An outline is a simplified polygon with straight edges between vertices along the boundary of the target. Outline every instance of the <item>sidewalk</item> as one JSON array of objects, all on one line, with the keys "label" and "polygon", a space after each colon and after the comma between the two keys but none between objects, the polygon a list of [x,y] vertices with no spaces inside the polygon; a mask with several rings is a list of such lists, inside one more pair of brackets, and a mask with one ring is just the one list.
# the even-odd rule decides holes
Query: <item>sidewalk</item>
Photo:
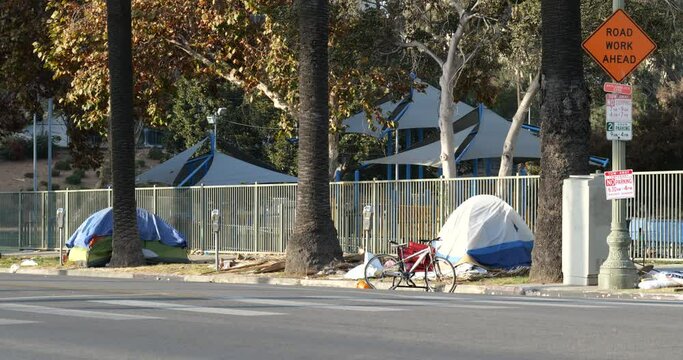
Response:
[{"label": "sidewalk", "polygon": [[[176,275],[123,272],[112,269],[101,268],[95,269],[69,269],[65,270],[32,268],[21,267],[16,273],[21,274],[52,276],[75,276],[124,279],[152,279],[162,281],[175,281],[230,284],[268,284],[276,286],[303,286],[349,288],[356,288],[356,280],[303,278],[295,278],[276,276],[228,274],[202,275]],[[477,294],[511,296],[586,298],[656,300],[683,301],[683,288],[674,288],[650,290],[631,289],[627,290],[601,290],[594,286],[568,286],[560,284],[487,285],[462,284],[457,286],[454,293],[461,294]],[[10,273],[9,269],[0,268],[0,273]]]}]

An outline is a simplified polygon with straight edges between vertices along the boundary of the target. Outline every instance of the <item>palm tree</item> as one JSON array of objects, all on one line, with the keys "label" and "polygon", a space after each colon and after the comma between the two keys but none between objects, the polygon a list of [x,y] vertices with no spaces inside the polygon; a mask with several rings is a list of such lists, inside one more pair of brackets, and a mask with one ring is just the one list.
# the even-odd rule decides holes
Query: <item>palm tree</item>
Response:
[{"label": "palm tree", "polygon": [[331,218],[329,198],[328,167],[328,121],[329,117],[328,98],[328,0],[297,0],[296,7],[298,12],[300,40],[299,59],[299,132],[298,175],[299,179],[297,191],[296,218],[293,233],[286,248],[286,272],[290,274],[306,274],[318,270],[332,261],[341,258],[342,252],[337,237],[337,233]]},{"label": "palm tree", "polygon": [[550,282],[557,282],[562,279],[561,266],[562,232],[562,181],[571,175],[588,174],[588,142],[590,132],[589,115],[589,96],[584,82],[581,43],[581,17],[580,0],[567,0],[563,1],[541,0],[542,29],[542,58],[541,111],[542,130],[541,137],[541,173],[538,210],[539,215],[536,232],[536,240],[532,255],[532,267],[530,275],[533,281]]},{"label": "palm tree", "polygon": [[110,83],[110,138],[109,145],[111,160],[113,199],[113,223],[112,254],[111,265],[117,267],[138,266],[144,263],[137,227],[135,192],[135,166],[134,161],[135,153],[133,107],[133,96],[131,0],[107,0],[107,21]]}]

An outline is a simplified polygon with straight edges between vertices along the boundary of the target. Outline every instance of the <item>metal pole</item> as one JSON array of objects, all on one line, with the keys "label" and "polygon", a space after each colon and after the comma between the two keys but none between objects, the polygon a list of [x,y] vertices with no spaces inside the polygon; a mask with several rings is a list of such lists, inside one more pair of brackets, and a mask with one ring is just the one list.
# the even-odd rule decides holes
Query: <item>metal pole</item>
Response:
[{"label": "metal pole", "polygon": [[60,266],[64,265],[63,256],[64,239],[63,228],[60,228],[59,231],[59,250]]},{"label": "metal pole", "polygon": [[[394,150],[395,155],[398,155],[399,151],[399,130],[400,129],[396,128],[395,133],[395,141]],[[398,161],[395,165],[395,180],[399,180],[399,166]]]},{"label": "metal pole", "polygon": [[254,252],[258,252],[258,231],[259,227],[258,220],[259,215],[258,202],[258,183],[254,183],[254,210],[253,214],[254,218],[253,221],[254,243]]},{"label": "metal pole", "polygon": [[220,271],[220,263],[219,248],[218,233],[216,230],[214,233],[214,240],[215,260],[215,267],[217,272]]},{"label": "metal pole", "polygon": [[48,172],[47,177],[48,181],[47,190],[48,191],[47,195],[48,199],[47,203],[48,208],[47,213],[51,215],[48,217],[47,240],[48,246],[53,246],[53,229],[52,225],[53,223],[52,219],[53,210],[52,206],[53,202],[52,183],[52,127],[53,105],[53,98],[48,98],[48,112],[47,116],[48,126],[48,149],[47,170]]},{"label": "metal pole", "polygon": [[[619,200],[612,200],[612,212],[611,231],[607,238],[609,249],[608,257],[601,267],[598,279],[599,288],[604,289],[620,289],[635,288],[638,281],[638,276],[637,271],[629,256],[628,250],[631,241],[630,236],[626,228],[626,200],[621,199]],[[620,170],[625,169],[626,149],[626,141],[613,140],[612,143],[613,170]],[[613,11],[624,8],[624,0],[613,0]]]},{"label": "metal pole", "polygon": [[36,126],[37,120],[37,115],[38,114],[34,113],[33,118],[33,190],[34,192],[38,190],[38,185],[37,162],[37,145],[36,141],[37,125]]},{"label": "metal pole", "polygon": [[53,105],[53,98],[48,98],[48,112],[47,116],[48,126],[48,157],[47,161],[48,173],[47,177],[48,179],[48,186],[47,190],[50,191],[52,190],[52,177],[51,173],[52,169],[52,127]]}]

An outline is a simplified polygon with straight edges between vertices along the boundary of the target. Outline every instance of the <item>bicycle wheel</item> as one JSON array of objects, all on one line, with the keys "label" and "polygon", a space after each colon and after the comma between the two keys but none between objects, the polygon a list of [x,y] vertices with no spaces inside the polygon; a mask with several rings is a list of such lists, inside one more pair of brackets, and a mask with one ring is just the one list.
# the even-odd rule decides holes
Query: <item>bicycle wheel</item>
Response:
[{"label": "bicycle wheel", "polygon": [[425,278],[429,291],[436,292],[446,292],[448,293],[453,292],[456,286],[456,279],[455,268],[451,262],[448,259],[438,256],[434,258],[434,262],[429,266],[429,270]]},{"label": "bicycle wheel", "polygon": [[365,267],[365,280],[368,285],[374,289],[384,289],[393,290],[398,286],[402,279],[402,275],[398,258],[392,255],[384,254],[379,254],[370,259],[370,260]]}]

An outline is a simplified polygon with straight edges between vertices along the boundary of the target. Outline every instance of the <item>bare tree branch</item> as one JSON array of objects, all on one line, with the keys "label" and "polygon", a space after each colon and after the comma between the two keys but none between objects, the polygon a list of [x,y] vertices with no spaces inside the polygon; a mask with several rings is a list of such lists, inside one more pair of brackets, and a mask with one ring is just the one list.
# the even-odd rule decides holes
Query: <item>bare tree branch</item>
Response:
[{"label": "bare tree branch", "polygon": [[424,52],[426,53],[436,61],[439,65],[441,67],[443,66],[444,62],[441,58],[429,49],[425,44],[418,41],[412,41],[405,43],[401,44],[401,46],[406,47],[414,47],[418,49],[419,51]]},{"label": "bare tree branch", "polygon": [[[181,42],[173,39],[167,39],[167,41],[181,50],[196,60],[207,66],[214,68],[217,74],[223,78],[236,85],[243,88],[246,87],[246,82],[235,75],[236,71],[225,64],[220,64],[211,60],[193,49],[185,40]],[[274,106],[292,115],[295,115],[293,107],[289,104],[278,94],[269,89],[267,85],[259,81],[258,82],[255,88],[272,101]]]}]

